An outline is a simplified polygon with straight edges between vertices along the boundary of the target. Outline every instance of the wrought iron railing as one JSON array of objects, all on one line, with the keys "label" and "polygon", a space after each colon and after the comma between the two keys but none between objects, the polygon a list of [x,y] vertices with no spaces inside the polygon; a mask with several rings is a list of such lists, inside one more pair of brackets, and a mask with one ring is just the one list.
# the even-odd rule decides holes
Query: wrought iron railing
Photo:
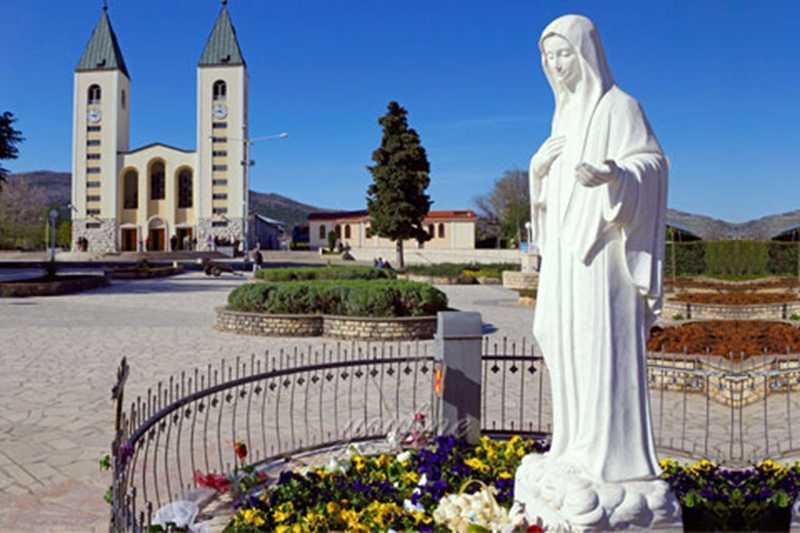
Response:
[{"label": "wrought iron railing", "polygon": [[242,466],[234,452],[233,442],[244,441],[249,451],[247,463],[257,465],[305,452],[357,441],[381,438],[418,412],[433,414],[432,360],[426,344],[357,344],[353,343],[280,352],[230,364],[223,360],[217,368],[211,366],[161,383],[131,403],[127,412],[122,409],[125,378],[129,375],[127,361],[122,361],[114,394],[117,405],[117,430],[113,448],[114,476],[112,490],[112,530],[139,530],[150,523],[154,510],[197,486],[195,472],[229,473],[233,468]]},{"label": "wrought iron railing", "polygon": [[[248,464],[263,464],[351,442],[385,438],[389,432],[398,431],[419,412],[432,424],[438,423],[434,347],[425,342],[397,343],[344,343],[287,350],[194,370],[163,382],[123,408],[128,365],[123,359],[112,394],[116,402],[116,433],[113,445],[112,531],[140,531],[151,522],[153,511],[197,487],[195,472],[228,473],[241,465],[232,444],[241,440],[248,446]],[[652,354],[648,372],[654,435],[660,452],[712,459],[734,465],[765,457],[782,457],[797,451],[796,393],[800,390],[800,359],[787,358],[710,370],[702,368],[698,358],[667,359],[661,354]],[[536,346],[531,341],[485,338],[481,344],[481,431],[499,436],[514,434],[542,435],[550,432],[552,416],[547,368]],[[743,401],[757,390],[756,401]]]}]

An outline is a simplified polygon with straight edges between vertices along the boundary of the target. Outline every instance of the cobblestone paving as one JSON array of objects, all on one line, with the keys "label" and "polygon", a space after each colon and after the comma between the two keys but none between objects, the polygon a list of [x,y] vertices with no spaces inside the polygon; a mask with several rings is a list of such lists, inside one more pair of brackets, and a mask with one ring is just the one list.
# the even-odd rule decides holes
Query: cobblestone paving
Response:
[{"label": "cobblestone paving", "polygon": [[[125,394],[129,398],[145,393],[147,387],[182,370],[218,363],[222,359],[300,345],[320,346],[322,339],[271,339],[221,333],[212,329],[215,307],[224,304],[227,293],[242,282],[242,278],[210,279],[196,272],[161,280],[115,281],[112,286],[81,294],[60,297],[0,300],[0,474],[0,531],[106,531],[109,511],[102,498],[111,476],[99,472],[97,460],[109,450],[114,423],[110,391],[121,356],[126,356],[132,368]],[[690,395],[684,404],[689,417],[685,429],[682,423],[683,395],[669,392],[663,396],[664,408],[654,403],[654,428],[662,436],[660,444],[671,447],[704,449],[706,428],[710,426],[709,450],[722,449],[729,443],[730,409],[714,406],[706,424],[704,400]],[[516,304],[516,295],[498,286],[444,287],[453,308],[481,311],[486,335],[530,342],[532,310]],[[743,456],[756,452],[763,437],[763,405],[747,407],[742,414]],[[775,424],[770,416],[770,436],[773,449],[786,445],[790,436],[780,419]],[[508,412],[516,412],[520,394],[511,391],[506,395]],[[34,272],[0,270],[0,279]],[[783,399],[770,400],[770,411],[786,405]],[[498,417],[497,405],[489,405],[487,414]],[[549,421],[549,402],[543,402],[544,419]],[[794,421],[795,433],[800,427],[800,420]],[[735,424],[738,433],[738,411]]]}]

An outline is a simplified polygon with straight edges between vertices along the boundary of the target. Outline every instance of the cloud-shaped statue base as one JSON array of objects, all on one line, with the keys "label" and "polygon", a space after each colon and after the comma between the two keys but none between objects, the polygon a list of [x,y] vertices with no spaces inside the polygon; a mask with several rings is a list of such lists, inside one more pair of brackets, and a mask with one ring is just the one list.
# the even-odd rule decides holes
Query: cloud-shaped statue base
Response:
[{"label": "cloud-shaped statue base", "polygon": [[528,523],[541,525],[548,531],[604,531],[628,529],[682,531],[681,507],[664,480],[635,481],[612,483],[597,482],[579,468],[562,461],[537,454],[525,456],[516,473],[515,484],[515,504],[511,512],[515,515],[524,514]]}]

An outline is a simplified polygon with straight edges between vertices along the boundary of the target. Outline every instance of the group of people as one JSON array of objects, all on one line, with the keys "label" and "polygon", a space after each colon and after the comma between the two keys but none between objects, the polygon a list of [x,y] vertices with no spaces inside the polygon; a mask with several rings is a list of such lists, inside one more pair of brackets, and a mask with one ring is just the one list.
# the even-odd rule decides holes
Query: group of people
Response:
[{"label": "group of people", "polygon": [[373,265],[375,268],[386,269],[390,269],[392,268],[389,262],[380,257],[378,257],[373,261]]},{"label": "group of people", "polygon": [[[186,234],[181,241],[175,234],[170,239],[170,249],[174,251],[179,249],[184,250],[195,250],[197,246],[197,238],[191,238]],[[178,246],[180,243],[180,249]]]}]

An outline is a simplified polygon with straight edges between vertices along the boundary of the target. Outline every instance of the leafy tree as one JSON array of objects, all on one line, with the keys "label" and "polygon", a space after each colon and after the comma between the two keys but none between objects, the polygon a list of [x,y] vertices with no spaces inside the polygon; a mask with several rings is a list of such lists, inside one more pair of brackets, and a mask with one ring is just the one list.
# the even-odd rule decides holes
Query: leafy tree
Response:
[{"label": "leafy tree", "polygon": [[383,129],[381,144],[371,155],[375,165],[368,167],[374,180],[366,193],[372,233],[396,242],[396,263],[398,268],[404,269],[403,240],[415,239],[419,242],[424,242],[432,238],[423,227],[423,222],[429,211],[432,202],[425,192],[430,182],[430,167],[425,150],[416,131],[408,126],[407,111],[396,102],[392,100],[388,105],[388,112],[377,120]]},{"label": "leafy tree", "polygon": [[336,244],[338,239],[337,235],[335,231],[332,230],[328,232],[327,237],[329,251],[334,252],[336,248]]},{"label": "leafy tree", "polygon": [[488,194],[475,198],[474,203],[479,213],[479,238],[486,238],[493,237],[499,241],[504,240],[519,242],[527,239],[525,224],[530,221],[530,197],[528,171],[513,169],[504,172],[502,177],[495,180],[492,190]]},{"label": "leafy tree", "polygon": [[[17,145],[25,139],[21,136],[21,132],[12,127],[16,119],[10,112],[4,112],[0,117],[0,161],[7,160],[16,159],[18,155],[18,150]],[[0,166],[0,188],[5,181],[8,174],[8,170]]]}]

